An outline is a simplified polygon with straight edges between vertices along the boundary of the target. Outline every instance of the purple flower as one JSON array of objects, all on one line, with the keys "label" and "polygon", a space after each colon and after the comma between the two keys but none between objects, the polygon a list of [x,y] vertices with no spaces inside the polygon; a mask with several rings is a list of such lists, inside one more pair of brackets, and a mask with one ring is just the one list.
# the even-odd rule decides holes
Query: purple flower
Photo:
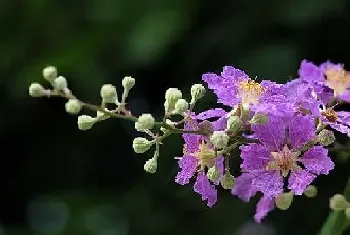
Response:
[{"label": "purple flower", "polygon": [[263,196],[265,197],[261,197],[261,198],[257,204],[256,211],[256,215],[255,213],[254,218],[257,223],[261,223],[261,221],[265,216],[266,218],[267,214],[275,208],[275,200],[273,199],[275,198]]},{"label": "purple flower", "polygon": [[321,119],[323,123],[328,125],[333,129],[345,134],[349,137],[350,137],[350,112],[342,111],[337,111],[337,112],[332,109],[326,109],[321,112]]}]

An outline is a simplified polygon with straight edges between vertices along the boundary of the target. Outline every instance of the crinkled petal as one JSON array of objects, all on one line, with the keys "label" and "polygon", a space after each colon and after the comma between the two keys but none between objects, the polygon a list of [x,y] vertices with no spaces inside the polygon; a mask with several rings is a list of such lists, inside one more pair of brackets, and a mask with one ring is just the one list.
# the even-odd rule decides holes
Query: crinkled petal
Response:
[{"label": "crinkled petal", "polygon": [[336,111],[337,117],[338,117],[337,122],[347,125],[350,125],[350,112],[344,111],[338,111],[337,113]]},{"label": "crinkled petal", "polygon": [[297,171],[292,171],[289,177],[288,182],[288,189],[292,190],[293,191],[295,195],[302,195],[308,185],[310,185],[312,182],[316,177],[317,176],[311,173],[306,170],[295,170]]},{"label": "crinkled petal", "polygon": [[282,118],[278,117],[270,116],[269,119],[268,123],[267,123],[263,125],[253,125],[252,128],[255,133],[255,136],[266,146],[272,150],[278,150],[284,142],[285,136],[285,126]]},{"label": "crinkled petal", "polygon": [[311,140],[315,135],[315,128],[314,119],[310,116],[304,116],[298,115],[291,119],[289,125],[289,136],[290,142],[293,148],[299,148],[301,147]]},{"label": "crinkled petal", "polygon": [[249,76],[243,71],[232,66],[224,66],[221,75],[224,78],[229,81],[239,82],[250,79],[249,78]]},{"label": "crinkled petal", "polygon": [[228,117],[225,116],[221,117],[217,120],[212,122],[213,129],[214,131],[225,130],[227,126],[227,118]]},{"label": "crinkled petal", "polygon": [[175,179],[175,182],[182,185],[188,184],[190,180],[190,178],[192,178],[196,172],[198,164],[198,160],[196,157],[188,155],[184,155],[179,161],[178,163],[180,168],[181,168],[181,171],[179,171]]},{"label": "crinkled petal", "polygon": [[345,134],[349,137],[350,137],[350,128],[348,126],[338,123],[326,122],[324,123],[329,124],[329,126],[333,129]]},{"label": "crinkled petal", "polygon": [[343,101],[345,101],[349,102],[350,100],[350,91],[348,87],[347,93],[345,93],[341,95],[337,96],[337,98]]},{"label": "crinkled petal", "polygon": [[207,205],[210,207],[211,207],[216,203],[217,199],[217,192],[214,185],[210,184],[209,180],[203,172],[202,172],[198,174],[196,181],[194,185],[194,191],[199,194],[201,195],[202,201],[207,201]]},{"label": "crinkled petal", "polygon": [[261,223],[261,221],[265,216],[266,218],[267,214],[275,208],[275,201],[273,197],[269,197],[263,196],[265,197],[261,197],[261,198],[257,204],[256,211],[256,215],[255,213],[254,218],[257,223]]},{"label": "crinkled petal", "polygon": [[242,200],[246,202],[248,202],[252,196],[253,196],[256,194],[257,190],[253,187],[252,182],[255,176],[255,174],[251,173],[244,173],[237,177],[236,180],[234,187],[231,191],[232,194],[237,196]]},{"label": "crinkled petal", "polygon": [[315,174],[323,174],[328,175],[329,171],[334,169],[334,164],[333,162],[328,155],[328,150],[321,146],[315,146],[306,152],[300,160],[302,162],[306,169]]},{"label": "crinkled petal", "polygon": [[270,151],[268,151],[264,145],[258,144],[253,143],[245,146],[241,146],[240,148],[241,152],[241,157],[243,161],[241,165],[241,169],[250,171],[255,170],[261,170],[265,169],[265,168],[270,160],[271,160]]},{"label": "crinkled petal", "polygon": [[199,120],[204,120],[215,117],[221,117],[227,114],[228,113],[224,110],[220,108],[214,108],[216,109],[211,109],[200,113],[195,117]]},{"label": "crinkled petal", "polygon": [[317,66],[311,62],[309,62],[305,60],[304,59],[301,63],[299,71],[299,74],[300,78],[309,83],[320,82],[324,81],[324,78],[322,70]]},{"label": "crinkled petal", "polygon": [[276,196],[283,192],[283,179],[279,172],[280,171],[276,171],[272,170],[270,171],[264,171],[256,173],[254,178],[252,182],[253,187],[264,194],[265,196],[272,197]]},{"label": "crinkled petal", "polygon": [[[198,147],[202,139],[202,136],[200,135],[189,133],[184,133],[182,136],[185,142],[186,150],[186,152],[191,153],[193,153],[197,151],[198,149]],[[184,128],[186,130],[195,130],[198,128],[198,124],[195,119],[191,119],[191,120],[185,123]]]}]

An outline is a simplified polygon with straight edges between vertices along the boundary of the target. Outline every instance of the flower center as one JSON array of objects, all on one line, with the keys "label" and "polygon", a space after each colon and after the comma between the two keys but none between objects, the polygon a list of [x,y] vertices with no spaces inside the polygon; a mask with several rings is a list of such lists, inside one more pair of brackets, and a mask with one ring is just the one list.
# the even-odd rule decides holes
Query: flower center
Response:
[{"label": "flower center", "polygon": [[336,122],[338,117],[336,113],[333,109],[328,109],[326,110],[321,112],[321,115],[325,117],[328,121],[332,122]]},{"label": "flower center", "polygon": [[293,170],[300,169],[300,166],[297,165],[297,158],[300,154],[297,152],[293,152],[285,145],[281,151],[277,152],[271,152],[272,159],[267,166],[267,170],[280,170],[282,174],[283,177],[286,177],[288,175],[289,171]]},{"label": "flower center", "polygon": [[350,76],[348,72],[342,68],[335,68],[331,67],[325,71],[326,79],[326,83],[328,87],[334,90],[334,95],[336,96],[344,94],[347,90],[350,84]]},{"label": "flower center", "polygon": [[214,165],[215,161],[215,151],[208,146],[208,143],[205,143],[204,139],[200,144],[199,143],[198,149],[196,152],[192,153],[188,153],[186,149],[186,145],[184,145],[184,151],[183,149],[184,154],[189,154],[195,157],[199,160],[199,165],[200,165],[202,170],[205,168],[203,167],[208,167],[208,168]]},{"label": "flower center", "polygon": [[257,104],[261,95],[262,95],[264,91],[260,84],[255,82],[254,80],[250,80],[246,81],[240,82],[239,87],[239,96],[241,97],[243,106],[249,106],[249,104]]}]

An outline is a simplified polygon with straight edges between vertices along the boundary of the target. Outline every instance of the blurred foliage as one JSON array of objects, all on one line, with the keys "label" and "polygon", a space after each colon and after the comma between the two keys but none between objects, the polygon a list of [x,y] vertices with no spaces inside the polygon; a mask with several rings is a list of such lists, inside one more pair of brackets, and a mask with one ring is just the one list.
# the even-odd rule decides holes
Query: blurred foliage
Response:
[{"label": "blurred foliage", "polygon": [[[350,33],[346,30],[350,23],[350,4],[346,0],[270,1],[236,0],[230,1],[172,0],[79,0],[75,1],[35,0],[28,1],[2,0],[0,4],[0,24],[2,31],[0,39],[0,79],[3,112],[0,124],[0,133],[2,137],[1,171],[2,181],[0,234],[18,235],[39,234],[89,234],[108,235],[141,234],[244,234],[316,234],[328,214],[328,199],[331,195],[342,191],[347,180],[349,165],[346,152],[339,157],[337,170],[327,177],[322,177],[318,180],[319,196],[314,199],[302,198],[296,200],[287,212],[275,211],[267,218],[264,225],[256,226],[251,223],[256,201],[247,204],[240,201],[228,192],[221,191],[217,205],[212,209],[207,208],[189,186],[181,187],[173,182],[178,166],[173,158],[182,154],[180,136],[169,139],[161,152],[159,171],[154,176],[143,173],[143,164],[150,155],[137,155],[132,152],[131,141],[137,135],[132,128],[132,124],[111,120],[97,125],[89,132],[79,132],[76,126],[76,118],[65,114],[63,100],[29,99],[27,93],[28,84],[41,78],[41,69],[48,64],[57,66],[61,74],[67,77],[71,87],[77,96],[92,103],[97,103],[100,85],[113,82],[120,89],[122,76],[130,75],[138,79],[128,104],[135,113],[150,112],[161,115],[165,88],[178,87],[188,94],[190,84],[199,82],[204,72],[221,70],[222,66],[229,64],[242,68],[254,77],[271,79],[282,82],[295,77],[299,62],[305,57],[318,63],[328,59],[350,65]],[[212,95],[199,105],[201,109],[216,106]],[[238,161],[233,164],[237,175],[239,165]]]}]

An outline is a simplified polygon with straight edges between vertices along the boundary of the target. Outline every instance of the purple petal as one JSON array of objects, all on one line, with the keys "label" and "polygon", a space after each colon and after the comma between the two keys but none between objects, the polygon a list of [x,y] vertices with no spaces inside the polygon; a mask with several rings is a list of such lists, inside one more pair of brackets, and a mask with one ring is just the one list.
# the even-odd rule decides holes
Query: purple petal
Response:
[{"label": "purple petal", "polygon": [[336,113],[338,117],[337,122],[347,125],[350,125],[350,112],[342,111],[338,111],[340,112],[336,112]]},{"label": "purple petal", "polygon": [[321,146],[315,146],[306,152],[301,159],[301,161],[306,168],[306,169],[315,174],[323,174],[328,175],[329,171],[334,169],[334,164],[332,161],[328,156],[328,150]]},{"label": "purple petal", "polygon": [[261,198],[257,204],[256,211],[256,215],[255,213],[254,218],[257,223],[261,223],[261,221],[265,216],[266,218],[267,214],[275,208],[275,203],[274,199],[275,198],[263,196],[265,197],[261,197]]},{"label": "purple petal", "polygon": [[211,109],[200,113],[195,117],[199,120],[204,120],[215,117],[221,117],[227,114],[228,113],[224,110],[220,108],[214,108],[216,109]]},{"label": "purple petal", "polygon": [[288,189],[292,190],[295,194],[296,195],[302,195],[308,185],[310,185],[312,182],[316,177],[317,176],[305,170],[298,170],[296,171],[292,171],[289,177],[288,182]]},{"label": "purple petal", "polygon": [[231,191],[231,192],[233,195],[237,195],[240,199],[246,202],[248,202],[249,201],[251,197],[255,195],[257,191],[252,185],[252,182],[255,176],[253,173],[243,173],[238,177],[236,178],[236,182],[234,187]]},{"label": "purple petal", "polygon": [[319,67],[312,63],[305,60],[304,59],[301,63],[299,71],[299,74],[300,78],[309,83],[320,82],[324,81],[324,78],[323,73]]},{"label": "purple petal", "polygon": [[227,80],[232,80],[235,82],[239,82],[250,79],[249,78],[249,76],[243,71],[239,69],[237,69],[232,66],[224,66],[222,71],[221,76]]},{"label": "purple petal", "polygon": [[311,140],[315,135],[315,127],[314,120],[312,117],[308,116],[303,116],[299,115],[292,118],[289,124],[289,133],[290,143],[293,148],[299,148],[301,147]]},{"label": "purple petal", "polygon": [[241,169],[250,171],[253,170],[263,170],[271,159],[270,152],[263,145],[257,144],[248,144],[250,145],[242,146],[240,147],[241,153],[241,157],[243,161],[241,165]]},{"label": "purple petal", "polygon": [[345,134],[349,137],[350,137],[350,128],[348,126],[338,123],[325,122],[326,124],[330,124],[328,125],[333,129]]},{"label": "purple petal", "polygon": [[268,123],[267,123],[263,125],[253,125],[252,128],[255,133],[255,136],[265,145],[272,150],[279,150],[284,141],[285,137],[285,126],[283,121],[282,118],[270,116],[269,119]]},{"label": "purple petal", "polygon": [[220,174],[220,178],[215,182],[213,183],[216,185],[218,185],[220,182],[220,180],[224,173],[224,157],[222,156],[218,156],[216,159],[216,165],[219,170]]},{"label": "purple petal", "polygon": [[265,196],[276,196],[281,193],[283,192],[283,179],[279,172],[280,171],[261,171],[263,172],[256,173],[254,178],[252,182],[253,187],[255,187],[258,191],[262,192]]},{"label": "purple petal", "polygon": [[[201,136],[196,134],[184,133],[182,136],[185,142],[186,148],[186,152],[191,153],[193,153],[197,151],[198,149],[198,147],[202,139],[202,137]],[[191,119],[191,120],[185,123],[184,128],[186,130],[196,130],[198,126],[198,124],[196,121],[196,120]]]},{"label": "purple petal", "polygon": [[198,159],[193,156],[185,155],[180,159],[178,163],[181,170],[177,175],[175,179],[175,182],[179,184],[184,185],[189,183],[190,178],[192,178],[196,172],[198,163]]},{"label": "purple petal", "polygon": [[213,130],[216,131],[221,130],[225,130],[226,128],[227,122],[227,118],[228,117],[224,116],[222,117],[217,120],[213,122],[212,121]]},{"label": "purple petal", "polygon": [[202,172],[198,174],[196,181],[194,185],[194,191],[199,194],[201,195],[202,201],[206,201],[207,199],[207,204],[210,208],[211,207],[216,203],[217,199],[217,192],[214,185],[211,185],[208,179],[204,173]]}]

